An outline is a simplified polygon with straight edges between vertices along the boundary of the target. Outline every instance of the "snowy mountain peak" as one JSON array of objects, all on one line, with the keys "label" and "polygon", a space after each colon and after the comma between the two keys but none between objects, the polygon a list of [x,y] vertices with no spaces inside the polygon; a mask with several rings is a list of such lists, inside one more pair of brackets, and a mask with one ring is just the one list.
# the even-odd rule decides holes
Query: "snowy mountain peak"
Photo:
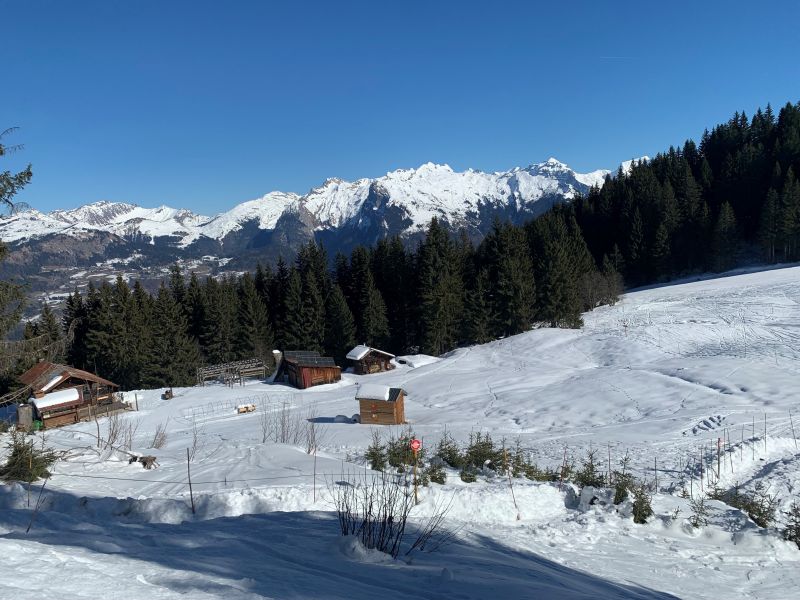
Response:
[{"label": "snowy mountain peak", "polygon": [[126,238],[167,239],[184,248],[203,238],[221,242],[231,234],[244,230],[248,223],[254,223],[258,230],[274,230],[284,215],[302,215],[301,222],[316,231],[333,231],[343,227],[372,231],[372,235],[409,235],[426,227],[432,217],[437,217],[454,227],[481,228],[481,221],[488,212],[521,219],[540,214],[554,202],[572,198],[576,192],[584,193],[591,185],[601,185],[609,171],[602,170],[584,174],[577,173],[555,157],[526,167],[491,173],[476,170],[454,171],[450,165],[427,162],[415,168],[393,170],[381,177],[361,179],[351,182],[333,176],[304,195],[275,191],[256,199],[244,202],[212,217],[195,214],[189,209],[176,209],[163,205],[153,208],[145,208],[134,204],[99,201],[70,210],[58,210],[45,214],[33,211],[0,219],[0,238],[7,241],[30,239],[56,233],[72,235],[89,231],[102,231]]}]

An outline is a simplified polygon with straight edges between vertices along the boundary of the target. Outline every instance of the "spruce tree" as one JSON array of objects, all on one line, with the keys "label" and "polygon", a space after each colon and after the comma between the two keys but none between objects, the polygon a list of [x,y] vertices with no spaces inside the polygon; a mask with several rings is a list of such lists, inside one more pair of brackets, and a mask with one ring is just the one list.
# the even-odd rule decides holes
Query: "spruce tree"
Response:
[{"label": "spruce tree", "polygon": [[736,256],[735,256],[738,245],[738,236],[735,216],[730,204],[724,202],[721,207],[714,229],[713,236],[713,269],[718,272],[726,270],[732,267],[735,262]]},{"label": "spruce tree", "polygon": [[196,370],[200,363],[197,345],[187,334],[187,324],[183,311],[175,301],[172,292],[162,283],[154,304],[153,320],[155,333],[153,340],[152,358],[143,377],[144,383],[149,386],[157,387],[174,386],[191,386],[195,383]]},{"label": "spruce tree", "polygon": [[188,334],[197,341],[201,340],[205,319],[206,304],[205,297],[205,292],[196,274],[192,272],[186,291],[185,301],[186,313],[188,324]]},{"label": "spruce tree", "polygon": [[86,306],[80,293],[77,289],[67,297],[62,318],[62,327],[69,341],[66,351],[65,359],[67,363],[78,368],[86,369],[87,365],[86,356],[86,339],[88,331],[88,316]]},{"label": "spruce tree", "polygon": [[490,276],[490,286],[489,307],[494,320],[492,328],[496,337],[514,335],[529,329],[533,320],[536,298],[535,276],[530,250],[523,231],[508,224],[502,225],[496,220],[492,229],[485,239],[481,247],[484,263]]},{"label": "spruce tree", "polygon": [[337,365],[346,365],[346,354],[356,345],[355,334],[355,321],[339,284],[333,284],[326,303],[325,336],[324,344],[325,354],[334,358]]},{"label": "spruce tree", "polygon": [[493,339],[491,332],[493,317],[488,299],[489,276],[486,269],[481,269],[475,279],[472,287],[468,288],[466,292],[465,311],[463,322],[464,331],[463,336],[464,341],[469,344],[481,344],[489,342]]},{"label": "spruce tree", "polygon": [[302,311],[303,306],[302,297],[302,283],[300,274],[293,268],[288,278],[288,284],[284,290],[282,311],[283,315],[281,350],[305,350],[304,345],[306,340],[304,336],[305,330]]},{"label": "spruce tree", "polygon": [[426,354],[439,355],[454,348],[457,344],[460,336],[460,322],[463,315],[463,285],[458,258],[448,234],[435,217],[430,223],[425,240],[420,247],[418,260],[420,311],[420,323],[422,350]]},{"label": "spruce tree", "polygon": [[310,269],[304,278],[302,286],[301,319],[301,332],[303,349],[322,351],[325,332],[325,305],[317,281],[316,275]]},{"label": "spruce tree", "polygon": [[782,229],[780,219],[780,206],[778,194],[774,188],[770,188],[767,193],[766,199],[763,207],[759,235],[759,240],[763,249],[765,260],[770,263],[777,263],[778,248],[781,237]]},{"label": "spruce tree", "polygon": [[286,328],[286,314],[285,310],[287,303],[286,296],[290,281],[290,272],[288,267],[280,256],[276,266],[275,276],[271,280],[269,290],[270,305],[268,308],[270,314],[273,332],[277,348],[284,349],[289,349],[285,332]]},{"label": "spruce tree", "polygon": [[206,281],[204,304],[204,320],[200,340],[207,361],[212,364],[219,364],[232,361],[238,358],[235,345],[237,296],[234,284],[226,279],[219,282],[209,277]]},{"label": "spruce tree", "polygon": [[274,339],[267,309],[259,293],[254,279],[249,273],[245,273],[239,280],[239,303],[237,323],[238,327],[237,344],[237,353],[242,358],[258,358],[265,361],[271,360]]}]

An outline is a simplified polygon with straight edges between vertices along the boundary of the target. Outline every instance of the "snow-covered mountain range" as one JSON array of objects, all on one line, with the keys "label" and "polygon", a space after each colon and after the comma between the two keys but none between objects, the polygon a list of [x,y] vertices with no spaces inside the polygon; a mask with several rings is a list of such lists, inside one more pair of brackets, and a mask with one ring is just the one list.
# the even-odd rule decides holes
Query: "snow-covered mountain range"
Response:
[{"label": "snow-covered mountain range", "polygon": [[[130,204],[103,201],[85,205],[73,210],[58,210],[48,213],[31,210],[0,219],[0,238],[7,242],[20,241],[55,234],[79,237],[88,232],[101,231],[124,238],[147,237],[153,244],[160,238],[171,238],[178,247],[186,248],[203,237],[222,242],[229,234],[241,230],[247,223],[255,223],[259,230],[274,230],[283,216],[295,215],[316,231],[337,229],[348,225],[363,229],[377,227],[391,234],[410,234],[424,227],[436,216],[453,227],[480,228],[480,215],[486,208],[527,214],[539,212],[553,202],[571,198],[576,191],[585,191],[589,186],[601,184],[608,171],[601,170],[586,174],[576,173],[566,165],[552,158],[544,162],[503,172],[488,173],[474,170],[455,172],[449,166],[427,163],[416,169],[400,169],[374,179],[364,178],[351,183],[334,177],[303,195],[292,193],[272,192],[260,198],[242,203],[227,211],[212,217],[195,214],[188,210],[162,206],[150,209]],[[403,225],[401,229],[394,228],[383,218],[393,212]],[[551,200],[539,207],[535,205],[543,200]]]},{"label": "snow-covered mountain range", "polygon": [[[470,169],[459,173],[447,165],[427,163],[415,169],[399,169],[377,178],[365,178],[352,182],[331,178],[305,194],[273,192],[213,216],[200,215],[188,210],[168,207],[146,208],[131,204],[102,201],[71,209],[44,213],[33,209],[0,218],[0,239],[9,246],[10,255],[2,266],[3,275],[22,276],[38,290],[64,287],[62,273],[72,270],[72,277],[85,271],[90,275],[112,264],[125,264],[133,275],[143,276],[148,269],[158,278],[165,267],[177,261],[187,264],[212,257],[220,264],[231,270],[251,269],[259,261],[269,263],[281,256],[290,260],[299,246],[310,240],[322,241],[330,253],[349,250],[357,244],[371,245],[384,236],[399,235],[410,242],[420,238],[432,217],[436,217],[453,231],[465,230],[474,241],[482,239],[496,217],[520,224],[596,185],[601,185],[610,171],[602,170],[580,174],[552,157],[544,162],[506,171],[489,173]],[[49,274],[46,283],[37,279],[43,271]]]}]

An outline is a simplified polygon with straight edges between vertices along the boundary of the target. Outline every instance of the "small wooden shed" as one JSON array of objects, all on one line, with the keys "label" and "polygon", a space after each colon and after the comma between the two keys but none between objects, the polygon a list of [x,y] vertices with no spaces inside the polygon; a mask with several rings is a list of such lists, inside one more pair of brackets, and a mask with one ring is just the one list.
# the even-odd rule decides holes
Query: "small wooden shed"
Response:
[{"label": "small wooden shed", "polygon": [[391,370],[395,368],[391,361],[396,356],[387,352],[364,345],[358,345],[349,352],[346,357],[353,364],[353,372],[357,374],[363,375]]},{"label": "small wooden shed", "polygon": [[280,357],[273,381],[278,382],[285,381],[300,389],[305,389],[313,386],[338,382],[341,378],[341,368],[335,364],[333,358],[321,356],[319,352],[313,351],[284,351]]},{"label": "small wooden shed", "polygon": [[66,365],[48,362],[40,362],[20,376],[19,380],[26,386],[30,394],[29,402],[35,410],[36,418],[42,421],[44,427],[57,427],[90,418],[99,411],[105,414],[128,407],[117,396],[118,385],[92,373]]},{"label": "small wooden shed", "polygon": [[361,384],[357,390],[356,398],[359,402],[361,423],[387,425],[401,424],[405,423],[404,410],[404,391],[400,388],[391,388],[387,386],[374,384]]}]

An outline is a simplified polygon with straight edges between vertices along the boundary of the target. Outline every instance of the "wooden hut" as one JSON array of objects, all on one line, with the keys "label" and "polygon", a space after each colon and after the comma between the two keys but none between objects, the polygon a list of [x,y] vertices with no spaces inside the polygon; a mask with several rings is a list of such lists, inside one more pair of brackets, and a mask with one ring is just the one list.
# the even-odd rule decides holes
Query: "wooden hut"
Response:
[{"label": "wooden hut", "polygon": [[391,388],[387,386],[374,384],[361,384],[357,390],[356,398],[359,402],[360,412],[360,419],[362,424],[375,424],[388,425],[401,424],[405,423],[404,410],[404,391],[400,388]]},{"label": "wooden hut", "polygon": [[341,368],[335,364],[333,358],[321,356],[319,352],[313,351],[287,351],[282,353],[275,373],[274,382],[286,381],[299,389],[305,389],[313,386],[337,382],[341,380]]},{"label": "wooden hut", "polygon": [[364,345],[358,345],[349,352],[346,357],[353,364],[353,372],[357,374],[363,375],[391,370],[395,368],[391,361],[395,356],[387,352]]},{"label": "wooden hut", "polygon": [[128,407],[117,398],[118,385],[92,373],[69,366],[50,362],[40,362],[20,376],[19,380],[25,385],[30,395],[29,403],[33,406],[36,418],[41,421],[44,427],[55,427],[90,418],[98,413],[107,414]]}]

